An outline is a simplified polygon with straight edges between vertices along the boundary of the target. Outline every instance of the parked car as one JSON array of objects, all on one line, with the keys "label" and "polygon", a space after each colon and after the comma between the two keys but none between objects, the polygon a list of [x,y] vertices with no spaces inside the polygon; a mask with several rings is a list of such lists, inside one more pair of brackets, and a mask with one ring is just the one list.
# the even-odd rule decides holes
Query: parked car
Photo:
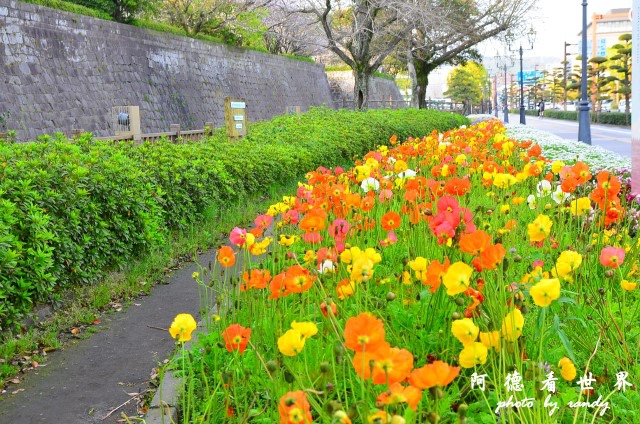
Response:
[{"label": "parked car", "polygon": [[602,112],[611,112],[612,110],[612,100],[603,100],[601,101],[600,110]]},{"label": "parked car", "polygon": [[[618,108],[619,112],[623,112],[623,114],[626,110],[626,101],[627,100],[623,99],[618,103]],[[632,112],[632,99],[630,99],[629,102],[629,111]]]}]

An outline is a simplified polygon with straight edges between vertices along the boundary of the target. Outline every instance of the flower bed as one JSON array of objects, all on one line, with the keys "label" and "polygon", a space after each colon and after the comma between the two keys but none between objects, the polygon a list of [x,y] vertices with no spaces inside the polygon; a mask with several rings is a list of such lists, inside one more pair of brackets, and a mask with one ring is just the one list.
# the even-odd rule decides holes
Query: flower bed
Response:
[{"label": "flower bed", "polygon": [[[549,161],[538,144],[508,138],[500,121],[490,120],[473,126],[396,143],[370,151],[351,170],[319,168],[309,173],[295,195],[271,206],[251,230],[237,228],[231,232],[228,246],[220,247],[216,266],[195,276],[215,301],[217,315],[203,317],[208,326],[191,351],[183,351],[174,363],[185,383],[181,406],[182,422],[328,423],[481,422],[560,422],[637,421],[639,330],[633,321],[640,304],[636,286],[639,279],[636,204],[627,203],[628,186],[610,171],[593,172],[585,162]],[[172,324],[172,335],[183,341],[190,339],[194,324],[182,325],[184,316]],[[263,261],[250,261],[263,254]]]},{"label": "flower bed", "polygon": [[387,142],[389,132],[397,132],[403,136],[453,128],[467,122],[466,118],[442,112],[412,110],[355,112],[330,110],[318,108],[301,115],[289,115],[250,125],[250,135],[238,142],[230,143],[222,132],[204,141],[175,144],[165,141],[140,145],[95,141],[89,133],[70,141],[61,134],[40,137],[39,142],[22,144],[0,143],[0,298],[0,331],[11,330],[19,319],[36,303],[54,300],[61,289],[76,284],[90,284],[103,276],[105,272],[166,243],[168,234],[191,227],[208,207],[214,207],[218,213],[224,213],[225,207],[250,195],[265,193],[270,187],[289,183],[308,170],[327,163],[333,166],[350,161],[380,143]]}]

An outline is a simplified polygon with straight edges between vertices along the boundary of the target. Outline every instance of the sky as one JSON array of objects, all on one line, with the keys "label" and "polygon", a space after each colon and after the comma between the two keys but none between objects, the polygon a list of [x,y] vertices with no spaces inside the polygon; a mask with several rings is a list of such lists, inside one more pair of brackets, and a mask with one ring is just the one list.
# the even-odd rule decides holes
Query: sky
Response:
[{"label": "sky", "polygon": [[[582,27],[582,0],[537,0],[537,10],[531,13],[531,18],[530,22],[536,33],[534,44],[534,49],[524,53],[525,58],[554,56],[560,59],[564,51],[564,42],[576,43]],[[587,0],[587,22],[591,22],[592,13],[605,13],[612,9],[619,8],[630,8],[633,0]],[[503,52],[504,47],[495,42],[486,42],[479,46],[480,52],[486,57],[494,57],[497,51]],[[515,42],[511,49],[517,48],[522,40],[523,48],[529,47],[527,39],[523,37]]]},{"label": "sky", "polygon": [[[582,28],[582,0],[538,0],[538,5],[539,22],[532,22],[536,31],[536,40],[532,54],[538,56],[563,56],[564,41],[575,43]],[[592,13],[605,13],[611,9],[632,7],[632,0],[587,0],[587,22],[591,22]]]}]

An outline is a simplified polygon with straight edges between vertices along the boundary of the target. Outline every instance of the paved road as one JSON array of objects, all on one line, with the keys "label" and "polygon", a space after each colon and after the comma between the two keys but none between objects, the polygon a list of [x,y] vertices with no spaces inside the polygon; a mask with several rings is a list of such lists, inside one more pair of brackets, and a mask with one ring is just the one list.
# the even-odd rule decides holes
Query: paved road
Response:
[{"label": "paved road", "polygon": [[[598,146],[619,154],[625,157],[631,158],[631,130],[625,127],[591,124],[592,145]],[[527,125],[533,128],[545,131],[566,139],[573,140],[577,140],[578,130],[578,123],[574,121],[561,120],[548,118],[540,119],[534,116],[527,116],[526,121]],[[519,114],[509,114],[509,123],[519,123]],[[502,114],[499,118],[502,119]]]}]

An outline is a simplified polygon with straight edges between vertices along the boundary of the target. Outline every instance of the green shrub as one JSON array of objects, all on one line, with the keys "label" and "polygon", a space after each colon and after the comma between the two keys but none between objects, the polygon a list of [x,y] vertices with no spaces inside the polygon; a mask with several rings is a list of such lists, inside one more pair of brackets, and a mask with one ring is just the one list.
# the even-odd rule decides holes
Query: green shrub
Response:
[{"label": "green shrub", "polygon": [[271,184],[285,184],[322,165],[345,164],[378,145],[386,143],[394,132],[401,139],[426,135],[434,129],[444,131],[469,122],[465,117],[443,112],[407,109],[403,110],[335,111],[319,108],[300,115],[287,115],[251,125],[248,136],[237,142],[228,142],[223,134],[198,142],[175,144],[165,141],[135,145],[129,142],[117,143],[94,140],[89,133],[70,142],[61,135],[40,137],[38,142],[23,144],[0,143],[0,329],[7,329],[36,302],[49,301],[60,289],[73,284],[88,284],[100,278],[105,271],[162,244],[169,231],[183,229],[193,224],[208,207],[241,199],[246,195],[264,192]]},{"label": "green shrub", "polygon": [[113,20],[110,14],[102,10],[87,7],[82,5],[64,1],[62,0],[24,0],[25,2],[60,10],[80,15],[106,20]]},{"label": "green shrub", "polygon": [[[624,112],[607,112],[605,113],[600,113],[597,118],[597,122],[604,124],[618,125],[623,126],[630,126],[630,115],[628,118]],[[594,113],[591,113],[592,122],[595,122],[596,117]]]}]

